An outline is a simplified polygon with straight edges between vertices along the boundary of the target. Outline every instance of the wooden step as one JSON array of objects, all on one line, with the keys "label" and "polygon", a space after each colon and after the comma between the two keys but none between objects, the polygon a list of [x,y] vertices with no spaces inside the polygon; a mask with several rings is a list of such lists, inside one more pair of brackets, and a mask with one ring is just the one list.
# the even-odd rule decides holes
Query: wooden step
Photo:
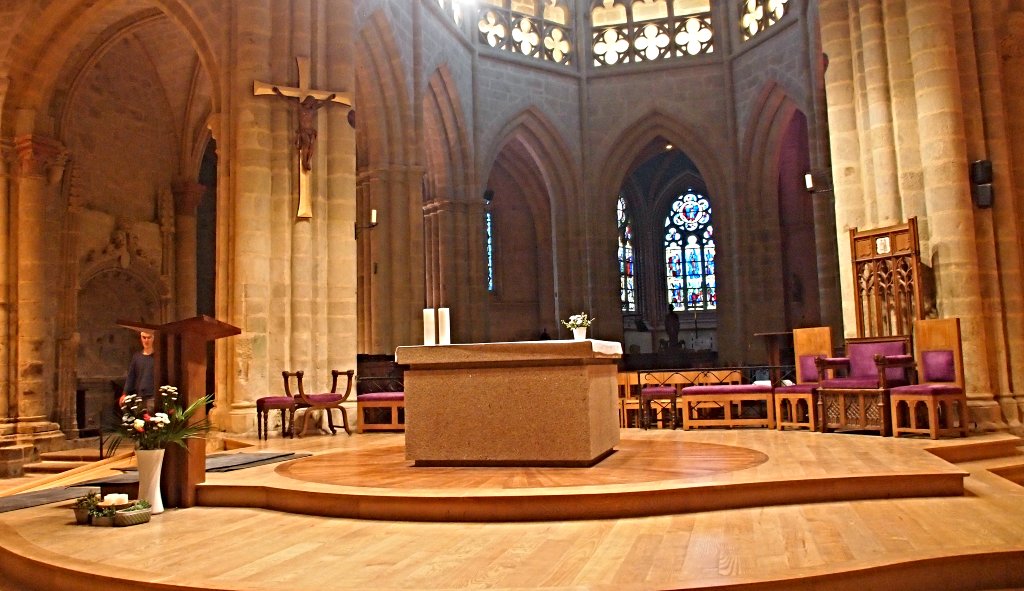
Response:
[{"label": "wooden step", "polygon": [[100,452],[98,446],[90,448],[81,448],[47,452],[40,454],[41,461],[55,461],[92,462],[100,460]]},{"label": "wooden step", "polygon": [[1019,485],[1024,487],[1024,462],[1021,463],[1002,467],[992,468],[989,470],[993,473]]},{"label": "wooden step", "polygon": [[43,461],[40,462],[25,464],[24,469],[25,473],[46,474],[57,474],[61,473],[84,466],[88,465],[92,462],[74,461]]},{"label": "wooden step", "polygon": [[973,440],[969,438],[939,446],[929,447],[927,451],[951,463],[961,463],[996,458],[1017,456],[1024,454],[1020,448],[1024,443],[1020,438],[1010,434],[994,434],[980,440]]}]

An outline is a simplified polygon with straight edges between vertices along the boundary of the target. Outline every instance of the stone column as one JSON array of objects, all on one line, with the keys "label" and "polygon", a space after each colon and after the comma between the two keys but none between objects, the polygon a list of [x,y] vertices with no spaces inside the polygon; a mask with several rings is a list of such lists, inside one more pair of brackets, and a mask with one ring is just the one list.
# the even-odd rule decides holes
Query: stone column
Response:
[{"label": "stone column", "polygon": [[68,177],[67,208],[60,234],[62,253],[59,261],[63,267],[62,275],[64,279],[60,301],[62,308],[57,316],[59,324],[57,343],[57,407],[54,415],[64,433],[71,439],[78,439],[77,410],[77,367],[80,336],[77,330],[78,322],[78,294],[80,286],[78,253],[82,223],[82,202],[78,170],[74,165],[67,172]]},{"label": "stone column", "polygon": [[[823,52],[830,58],[825,77],[834,190],[835,216],[839,281],[844,301],[851,301],[856,291],[852,281],[852,262],[849,244],[849,228],[862,226],[867,222],[861,197],[864,191],[862,164],[859,156],[861,152],[861,138],[858,130],[854,59],[851,41],[850,14],[846,0],[820,0],[819,7]],[[843,323],[847,337],[855,335],[856,325],[854,306],[843,306]],[[834,338],[839,339],[843,336],[837,333]]]},{"label": "stone column", "polygon": [[[357,345],[357,258],[354,225],[358,219],[369,224],[369,211],[356,208],[356,133],[349,121],[349,110],[338,105],[332,105],[321,111],[321,131],[326,133],[321,139],[326,162],[322,178],[326,199],[325,215],[320,218],[325,227],[326,240],[318,240],[324,247],[328,266],[323,283],[325,296],[321,304],[327,319],[321,329],[319,341],[326,343],[326,361],[329,368],[344,369],[355,366],[357,352],[361,350]],[[322,8],[325,33],[321,40],[324,59],[325,88],[354,92],[355,17],[352,0],[338,0],[318,3]],[[358,218],[356,213],[364,211],[366,218]]]},{"label": "stone column", "polygon": [[479,203],[474,207],[472,203],[454,200],[436,200],[425,206],[426,218],[425,227],[428,283],[428,307],[449,307],[451,311],[453,342],[480,342],[484,337],[485,324],[477,304],[486,298],[482,260],[483,238],[479,231],[483,217],[483,204]]},{"label": "stone column", "polygon": [[894,131],[891,107],[892,100],[889,84],[889,65],[887,52],[881,0],[860,0],[859,7],[863,73],[867,103],[864,111],[869,125],[868,134],[871,153],[871,172],[875,189],[874,193],[875,223],[879,226],[891,225],[902,221],[899,193],[897,164],[894,142]]},{"label": "stone column", "polygon": [[986,145],[985,153],[977,156],[970,154],[971,159],[986,157],[992,161],[998,196],[992,209],[985,213],[986,239],[991,240],[992,274],[985,280],[995,300],[1001,303],[998,314],[991,314],[988,327],[991,334],[1001,335],[993,355],[997,399],[1010,426],[1019,431],[1024,417],[1024,294],[1019,288],[1022,284],[1021,226],[1020,200],[1011,173],[1012,159],[1008,121],[1009,110],[1003,84],[1006,75],[999,50],[997,19],[992,3],[981,0],[972,0],[970,4],[976,42],[977,75]]},{"label": "stone column", "polygon": [[[397,346],[421,343],[422,336],[422,309],[427,301],[425,289],[424,224],[422,193],[423,168],[416,166],[396,166],[385,169],[365,171],[361,180],[371,202],[378,204],[378,226],[372,233],[375,258],[372,263],[369,310],[371,314],[370,327],[370,353],[392,353]],[[381,270],[374,264],[384,260],[386,264]]]},{"label": "stone column", "polygon": [[967,168],[966,137],[951,0],[919,0],[908,4],[907,14],[914,76],[931,251],[921,253],[924,261],[931,261],[937,280],[937,302],[940,316],[960,316],[964,344],[965,376],[973,419],[982,430],[1006,427],[993,396],[988,369],[990,340],[983,316],[985,303],[981,293],[977,245],[975,241],[972,209]]},{"label": "stone column", "polygon": [[232,338],[233,357],[227,370],[232,380],[226,400],[219,400],[213,416],[215,421],[232,432],[244,432],[251,428],[255,398],[265,395],[272,383],[268,367],[271,239],[271,200],[267,197],[271,186],[270,121],[272,102],[268,97],[252,96],[253,80],[265,79],[271,58],[270,34],[273,25],[267,0],[231,3],[234,27],[231,33],[238,41],[230,58],[230,81],[231,111],[227,113],[221,135],[225,135],[226,144],[218,140],[219,161],[229,163],[230,169],[223,213],[224,225],[217,230],[227,243],[222,266],[228,278],[224,299],[229,305],[225,320],[242,329],[242,334]]},{"label": "stone column", "polygon": [[[12,303],[9,299],[10,293],[9,257],[11,229],[9,216],[12,180],[9,163],[14,156],[13,142],[0,137],[0,236],[6,237],[4,243],[0,245],[0,447],[6,438],[14,435],[15,406],[11,404],[10,396],[13,392],[9,370],[10,365],[11,347],[9,326]],[[6,87],[6,79],[0,79],[0,92]]]},{"label": "stone column", "polygon": [[[818,279],[818,296],[821,324],[831,327],[834,340],[842,337],[842,298],[840,286],[835,216],[835,196],[833,190],[816,193],[812,199],[816,253],[816,268]],[[811,169],[833,171],[829,151],[828,107],[825,84],[825,76],[828,64],[819,42],[820,16],[810,9],[805,23],[808,51],[807,66],[809,70],[809,94],[812,98],[814,107],[808,115],[811,165]]]},{"label": "stone column", "polygon": [[207,189],[204,185],[183,179],[173,183],[172,190],[174,205],[174,235],[175,282],[174,289],[176,310],[172,315],[172,321],[196,316],[197,308],[196,296],[197,285],[196,270],[197,208]]},{"label": "stone column", "polygon": [[15,395],[18,439],[33,442],[37,448],[46,448],[48,443],[63,439],[57,424],[50,421],[55,396],[54,389],[55,342],[53,268],[46,258],[52,225],[47,218],[47,203],[62,175],[66,156],[63,146],[53,140],[38,136],[24,135],[14,139],[19,164],[16,212],[18,223],[14,230],[17,253],[17,347],[16,360],[17,382]]}]

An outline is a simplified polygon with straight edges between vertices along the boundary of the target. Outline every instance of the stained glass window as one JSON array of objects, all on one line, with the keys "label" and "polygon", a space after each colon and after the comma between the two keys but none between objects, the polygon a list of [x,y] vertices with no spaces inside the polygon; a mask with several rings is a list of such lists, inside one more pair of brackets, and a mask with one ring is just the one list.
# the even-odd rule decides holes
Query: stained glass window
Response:
[{"label": "stained glass window", "polygon": [[715,309],[717,305],[715,274],[715,247],[710,204],[707,198],[691,188],[675,200],[665,220],[665,236],[664,240],[668,302],[676,310],[694,310]]},{"label": "stained glass window", "polygon": [[494,267],[493,244],[493,236],[492,213],[488,210],[485,214],[485,253],[486,257],[487,287],[487,291],[494,291]]},{"label": "stained glass window", "polygon": [[624,197],[620,196],[618,200],[617,209],[618,243],[618,255],[620,279],[620,291],[621,309],[625,312],[636,312],[636,304],[635,273],[633,238],[633,222],[627,211]]}]

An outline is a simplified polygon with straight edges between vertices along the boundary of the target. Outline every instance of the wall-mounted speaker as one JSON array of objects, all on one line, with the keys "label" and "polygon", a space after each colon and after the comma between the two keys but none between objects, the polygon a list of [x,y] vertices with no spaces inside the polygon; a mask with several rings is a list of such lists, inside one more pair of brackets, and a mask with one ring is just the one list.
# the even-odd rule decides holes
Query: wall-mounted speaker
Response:
[{"label": "wall-mounted speaker", "polygon": [[493,200],[494,196],[494,191],[490,189],[486,189],[483,194],[483,198],[486,203],[490,203]]},{"label": "wall-mounted speaker", "polygon": [[977,160],[970,163],[969,175],[971,183],[975,185],[991,184],[993,180],[992,163],[988,160]]},{"label": "wall-mounted speaker", "polygon": [[983,209],[992,207],[994,199],[994,193],[991,183],[972,185],[972,197],[976,206]]},{"label": "wall-mounted speaker", "polygon": [[993,177],[992,164],[990,160],[977,160],[971,162],[969,166],[969,176],[971,184],[971,190],[972,198],[976,206],[980,208],[989,208],[993,206],[994,194],[992,186]]}]

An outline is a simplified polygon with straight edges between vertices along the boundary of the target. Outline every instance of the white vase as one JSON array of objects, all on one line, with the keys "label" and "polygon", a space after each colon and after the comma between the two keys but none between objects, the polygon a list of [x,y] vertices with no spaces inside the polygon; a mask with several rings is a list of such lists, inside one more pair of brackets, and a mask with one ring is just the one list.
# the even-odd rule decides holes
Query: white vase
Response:
[{"label": "white vase", "polygon": [[163,512],[164,508],[162,502],[160,487],[162,465],[165,449],[145,450],[136,450],[139,482],[138,498],[147,501],[151,506],[151,513],[155,515]]},{"label": "white vase", "polygon": [[585,340],[586,338],[587,327],[579,327],[572,329],[575,340]]}]

